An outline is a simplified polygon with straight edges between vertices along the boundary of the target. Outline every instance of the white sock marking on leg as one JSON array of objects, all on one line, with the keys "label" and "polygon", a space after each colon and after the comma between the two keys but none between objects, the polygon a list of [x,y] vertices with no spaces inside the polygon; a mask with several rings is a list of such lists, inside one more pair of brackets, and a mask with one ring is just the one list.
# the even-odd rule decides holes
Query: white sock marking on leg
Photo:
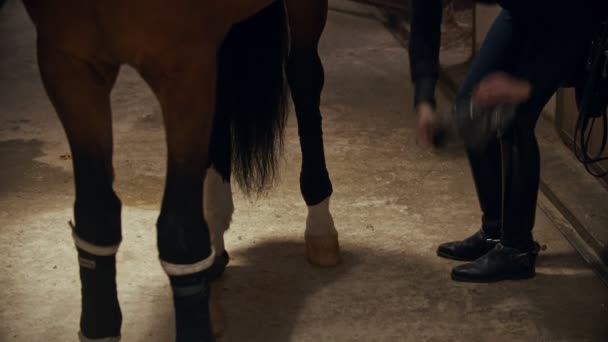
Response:
[{"label": "white sock marking on leg", "polygon": [[204,215],[210,231],[212,242],[217,253],[221,255],[225,251],[224,240],[224,233],[229,229],[234,209],[230,182],[225,182],[219,172],[212,167],[207,170],[207,174],[204,185]]},{"label": "white sock marking on leg", "polygon": [[326,236],[337,235],[337,231],[335,227],[333,219],[329,209],[330,196],[323,200],[323,201],[316,205],[308,207],[308,214],[306,222],[306,234],[314,236]]}]

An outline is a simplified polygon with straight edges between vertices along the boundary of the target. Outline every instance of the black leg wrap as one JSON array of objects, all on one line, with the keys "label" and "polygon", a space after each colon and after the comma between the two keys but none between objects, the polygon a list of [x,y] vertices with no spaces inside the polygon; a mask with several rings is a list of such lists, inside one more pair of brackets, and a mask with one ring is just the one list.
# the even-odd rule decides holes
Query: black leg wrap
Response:
[{"label": "black leg wrap", "polygon": [[122,240],[121,231],[121,201],[112,193],[113,197],[107,196],[97,202],[77,199],[74,208],[75,227],[73,229],[77,236],[86,241],[89,241],[99,246],[112,246],[118,244]]},{"label": "black leg wrap", "polygon": [[228,253],[225,250],[224,253],[220,255],[216,255],[213,265],[205,271],[207,277],[210,282],[220,278],[223,274],[229,262],[230,258]]},{"label": "black leg wrap", "polygon": [[157,242],[160,259],[166,262],[177,264],[194,264],[209,257],[212,252],[208,227],[203,216],[203,181],[202,176],[204,172],[196,166],[179,164],[171,160],[168,164],[166,185],[161,213],[157,222]]},{"label": "black leg wrap", "polygon": [[121,202],[112,188],[112,168],[102,160],[88,158],[83,156],[84,152],[74,151],[74,174],[76,185],[76,200],[74,206],[75,231],[77,236],[98,246],[110,246],[118,244],[121,240]]},{"label": "black leg wrap", "polygon": [[301,118],[300,122],[307,120],[312,121],[315,116],[320,120],[313,126],[303,123],[300,124],[300,140],[302,155],[302,165],[300,177],[300,189],[303,197],[307,205],[310,206],[318,204],[332,194],[333,188],[326,165],[320,118],[320,112],[309,118]]},{"label": "black leg wrap", "polygon": [[209,299],[210,294],[207,280],[204,272],[185,276],[171,276],[170,279],[172,287],[175,310],[176,330],[176,342],[211,342],[215,340],[212,332],[209,308]]},{"label": "black leg wrap", "polygon": [[307,205],[312,206],[318,204],[328,197],[333,193],[333,189],[328,172],[324,165],[318,163],[315,167],[310,167],[305,164],[303,165],[300,177],[300,186],[302,195]]},{"label": "black leg wrap", "polygon": [[194,264],[209,257],[212,253],[210,240],[207,226],[203,219],[201,209],[200,213],[196,212],[196,217],[188,217],[185,213],[180,217],[177,215],[170,216],[161,214],[157,224],[157,242],[160,259],[167,262],[177,264]]},{"label": "black leg wrap", "polygon": [[120,336],[122,317],[117,295],[116,280],[116,276],[115,255],[109,256],[98,256],[90,254],[82,250],[78,249],[78,255],[80,267],[81,290],[82,300],[82,309],[80,323],[81,332],[86,338],[94,339]]},{"label": "black leg wrap", "polygon": [[322,120],[320,109],[320,97],[324,81],[324,73],[322,64],[316,51],[293,51],[287,66],[287,74],[295,107],[302,154],[302,169],[300,177],[300,184],[301,192],[306,203],[310,206],[318,204],[332,194],[332,186],[326,166],[323,141]]}]

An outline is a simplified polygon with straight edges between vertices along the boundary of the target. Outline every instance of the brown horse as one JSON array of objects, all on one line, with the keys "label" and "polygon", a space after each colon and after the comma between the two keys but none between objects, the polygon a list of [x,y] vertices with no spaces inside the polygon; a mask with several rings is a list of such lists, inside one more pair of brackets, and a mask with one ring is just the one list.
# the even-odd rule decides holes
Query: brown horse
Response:
[{"label": "brown horse", "polygon": [[324,159],[319,105],[324,73],[316,49],[327,17],[327,0],[308,1],[294,0],[127,0],[23,0],[37,30],[38,59],[43,83],[62,123],[72,151],[76,193],[73,234],[78,253],[82,291],[82,307],[79,334],[81,341],[119,341],[122,317],[116,293],[115,258],[121,238],[121,202],[113,190],[112,137],[110,95],[121,64],[128,64],[137,69],[159,100],[163,113],[168,154],[166,183],[161,212],[157,224],[159,257],[172,285],[175,312],[177,341],[213,341],[209,316],[209,271],[220,254],[220,268],[226,265],[227,255],[223,250],[222,233],[229,225],[232,208],[229,180],[231,169],[246,192],[260,191],[273,180],[286,114],[286,73],[295,105],[303,155],[301,186],[309,211],[306,234],[308,260],[322,266],[338,262],[338,240],[329,209],[329,200],[332,190]]}]

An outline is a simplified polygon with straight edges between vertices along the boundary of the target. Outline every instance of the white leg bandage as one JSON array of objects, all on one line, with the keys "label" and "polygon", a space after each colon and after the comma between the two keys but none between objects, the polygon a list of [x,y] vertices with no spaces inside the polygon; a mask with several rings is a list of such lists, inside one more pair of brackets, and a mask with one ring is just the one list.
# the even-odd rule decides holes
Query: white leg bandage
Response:
[{"label": "white leg bandage", "polygon": [[93,255],[100,256],[111,256],[116,254],[119,248],[119,244],[112,246],[98,246],[88,242],[84,240],[77,236],[74,231],[72,234],[73,239],[77,248],[82,250]]},{"label": "white leg bandage", "polygon": [[172,276],[182,276],[197,273],[207,269],[213,265],[215,258],[215,252],[212,246],[212,250],[210,256],[198,262],[191,264],[176,264],[160,260],[162,266],[167,275]]}]

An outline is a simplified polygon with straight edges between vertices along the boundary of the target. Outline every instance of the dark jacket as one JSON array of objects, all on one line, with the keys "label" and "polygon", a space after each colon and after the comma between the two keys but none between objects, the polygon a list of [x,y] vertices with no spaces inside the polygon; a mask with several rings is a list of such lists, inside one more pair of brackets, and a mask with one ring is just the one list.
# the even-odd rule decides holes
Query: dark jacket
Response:
[{"label": "dark jacket", "polygon": [[[435,105],[435,87],[438,79],[439,67],[439,58],[442,12],[442,0],[410,0],[410,22],[411,28],[409,44],[409,50],[411,74],[415,89],[414,103],[417,105],[422,102],[428,102]],[[495,0],[476,0],[482,3],[500,4],[503,8],[514,11],[525,11],[529,14],[535,12],[541,17],[554,14],[541,9],[546,8],[558,8],[561,12],[565,11],[578,1],[570,0]],[[607,15],[608,0],[586,0],[576,5],[588,7],[588,11],[594,12],[601,17]],[[592,21],[598,18],[588,18]],[[578,26],[574,29],[584,29]]]},{"label": "dark jacket", "polygon": [[409,51],[411,75],[415,90],[414,103],[417,105],[422,102],[429,102],[435,105],[435,87],[438,79],[440,39],[441,32],[442,10],[442,0],[410,0],[410,36],[408,49]]},{"label": "dark jacket", "polygon": [[[409,44],[409,48],[411,75],[415,88],[415,103],[416,105],[422,102],[428,102],[435,105],[435,88],[438,78],[440,41],[442,14],[442,0],[410,0],[410,22],[411,28]],[[477,0],[477,2],[489,4],[498,4],[507,9],[514,9],[524,4],[530,8],[530,3],[526,4],[526,1],[541,2],[545,0]]]}]

